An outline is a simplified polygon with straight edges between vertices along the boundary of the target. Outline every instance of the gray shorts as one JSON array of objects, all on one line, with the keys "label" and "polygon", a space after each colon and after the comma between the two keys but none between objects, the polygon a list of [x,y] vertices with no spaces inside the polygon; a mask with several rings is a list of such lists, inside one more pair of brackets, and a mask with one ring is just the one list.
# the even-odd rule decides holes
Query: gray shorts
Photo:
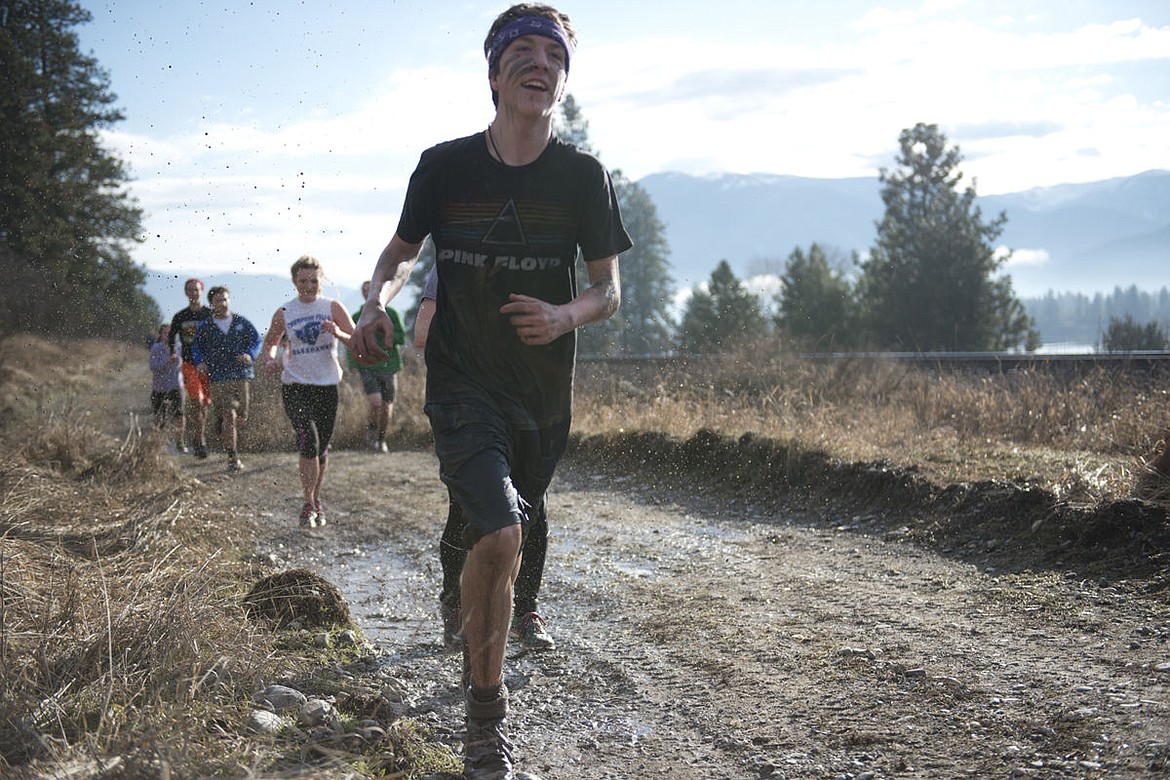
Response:
[{"label": "gray shorts", "polygon": [[440,478],[449,487],[452,496],[460,505],[467,520],[464,532],[465,545],[469,550],[482,536],[518,523],[527,529],[531,507],[541,505],[567,443],[569,422],[538,430],[527,430],[513,427],[496,411],[485,405],[470,403],[427,403],[425,410],[431,422],[440,469]]},{"label": "gray shorts", "polygon": [[380,395],[383,402],[392,403],[396,401],[397,389],[397,372],[384,370],[358,369],[364,393],[368,395]]}]

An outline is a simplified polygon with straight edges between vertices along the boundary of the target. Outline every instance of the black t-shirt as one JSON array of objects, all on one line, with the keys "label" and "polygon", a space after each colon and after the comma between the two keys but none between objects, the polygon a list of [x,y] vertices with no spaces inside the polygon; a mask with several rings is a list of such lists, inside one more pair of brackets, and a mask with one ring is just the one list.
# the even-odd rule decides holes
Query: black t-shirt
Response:
[{"label": "black t-shirt", "polygon": [[181,357],[184,362],[192,363],[191,343],[199,324],[204,320],[212,316],[212,311],[208,306],[203,306],[193,312],[189,307],[185,307],[174,315],[171,324],[170,337],[173,345],[175,338],[179,339],[181,351]]},{"label": "black t-shirt", "polygon": [[538,159],[527,166],[506,167],[490,156],[482,133],[438,145],[424,152],[410,182],[397,232],[404,241],[417,244],[430,235],[434,241],[439,279],[436,312],[426,346],[428,402],[471,401],[489,402],[518,427],[534,430],[570,419],[576,334],[571,332],[544,346],[523,345],[507,317],[498,311],[515,291],[556,305],[569,302],[577,294],[575,262],[579,247],[586,261],[618,255],[633,245],[623,225],[610,176],[597,159],[554,137]]}]

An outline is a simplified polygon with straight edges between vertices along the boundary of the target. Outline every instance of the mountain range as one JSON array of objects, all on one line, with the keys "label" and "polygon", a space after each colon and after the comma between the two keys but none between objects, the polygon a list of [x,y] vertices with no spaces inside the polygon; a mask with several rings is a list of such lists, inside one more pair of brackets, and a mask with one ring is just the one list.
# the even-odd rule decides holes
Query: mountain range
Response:
[{"label": "mountain range", "polygon": [[[819,179],[767,174],[697,176],[679,173],[657,173],[638,181],[651,197],[666,228],[675,280],[680,287],[704,282],[721,259],[726,259],[741,280],[754,274],[762,259],[783,260],[797,247],[807,249],[814,241],[827,248],[864,254],[873,244],[883,211],[878,178]],[[1038,297],[1050,292],[1108,293],[1118,286],[1154,291],[1170,284],[1170,171],[1154,170],[1133,176],[1081,184],[1064,184],[1008,194],[976,197],[986,223],[1003,211],[1008,218],[998,244],[1014,250],[1014,257],[1004,267],[1019,298]]]},{"label": "mountain range", "polygon": [[[767,174],[697,176],[679,173],[657,173],[638,180],[654,201],[671,249],[672,275],[678,288],[691,287],[707,280],[719,261],[725,258],[742,280],[755,275],[761,267],[779,268],[793,249],[819,243],[827,249],[864,254],[874,242],[883,209],[878,178],[819,179]],[[1008,217],[999,243],[1016,251],[1006,270],[1020,299],[1039,298],[1049,292],[1110,293],[1117,287],[1155,292],[1170,284],[1170,171],[1154,170],[1137,175],[1084,184],[1067,184],[976,198],[986,222],[1002,212]],[[188,276],[200,276],[208,285],[226,283],[232,288],[233,305],[263,332],[272,314],[294,291],[286,275],[214,274],[186,268],[184,273],[149,270],[144,288],[168,316],[183,305],[182,282]],[[325,293],[355,307],[361,302],[358,288],[327,283]],[[403,296],[402,310],[412,303]]]}]

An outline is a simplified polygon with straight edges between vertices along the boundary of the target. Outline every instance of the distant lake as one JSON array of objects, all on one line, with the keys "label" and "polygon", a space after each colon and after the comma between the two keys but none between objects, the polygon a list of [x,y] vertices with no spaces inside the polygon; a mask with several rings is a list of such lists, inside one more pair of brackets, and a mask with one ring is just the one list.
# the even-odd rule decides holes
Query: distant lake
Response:
[{"label": "distant lake", "polygon": [[1039,354],[1094,354],[1097,350],[1096,345],[1076,342],[1054,342],[1050,343],[1044,343],[1036,352]]}]

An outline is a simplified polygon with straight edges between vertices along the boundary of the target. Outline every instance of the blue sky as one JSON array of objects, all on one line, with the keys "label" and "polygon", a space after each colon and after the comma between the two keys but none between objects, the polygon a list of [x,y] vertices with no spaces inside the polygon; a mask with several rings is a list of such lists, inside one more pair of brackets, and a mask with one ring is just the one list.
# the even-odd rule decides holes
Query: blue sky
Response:
[{"label": "blue sky", "polygon": [[[872,175],[893,164],[899,131],[920,121],[936,123],[965,156],[962,169],[983,195],[1124,176],[1170,164],[1170,2],[963,0],[776,2],[661,0],[577,0],[560,6],[574,18],[580,38],[569,81],[603,161],[634,179],[659,171],[765,173],[831,178]],[[128,162],[147,237],[134,256],[151,269],[181,274],[189,268],[283,274],[300,253],[319,256],[336,282],[357,286],[396,226],[405,185],[421,151],[436,142],[482,130],[493,116],[481,41],[504,4],[448,0],[347,2],[87,0],[95,21],[78,29],[82,46],[108,73],[126,119],[107,134],[107,145]]]}]

